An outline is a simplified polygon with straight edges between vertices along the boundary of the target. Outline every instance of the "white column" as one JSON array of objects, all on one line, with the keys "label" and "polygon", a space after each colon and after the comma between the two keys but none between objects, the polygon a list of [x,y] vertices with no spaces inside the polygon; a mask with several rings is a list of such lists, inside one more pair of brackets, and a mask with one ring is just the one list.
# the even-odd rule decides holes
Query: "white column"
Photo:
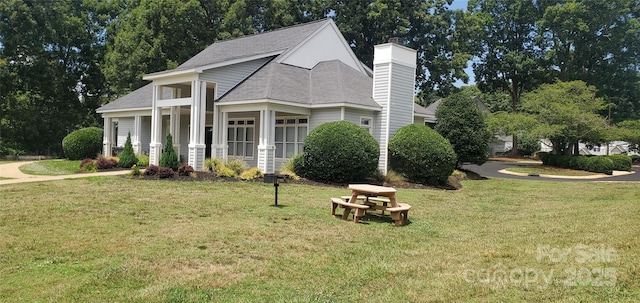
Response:
[{"label": "white column", "polygon": [[151,129],[151,138],[149,154],[149,163],[154,165],[158,165],[162,149],[162,138],[160,138],[162,134],[162,108],[157,106],[157,100],[162,98],[162,87],[158,85],[154,85],[153,89],[152,104]]},{"label": "white column", "polygon": [[274,136],[275,130],[274,126],[275,120],[275,111],[271,110],[267,109],[260,111],[259,137],[258,154],[258,167],[265,173],[275,173],[275,145]]},{"label": "white column", "polygon": [[132,146],[135,154],[139,155],[142,154],[141,137],[142,129],[141,116],[137,114],[134,118],[134,132],[135,133],[131,134]]},{"label": "white column", "polygon": [[110,157],[111,155],[112,150],[111,137],[113,125],[112,124],[112,119],[107,117],[103,117],[104,122],[103,123],[103,151],[102,153],[104,157]]},{"label": "white column", "polygon": [[216,106],[214,108],[214,121],[212,154],[212,158],[227,159],[228,152],[227,137],[228,113],[220,110],[220,107]]},{"label": "white column", "polygon": [[206,147],[204,143],[206,110],[206,82],[202,81],[192,81],[192,96],[190,124],[191,124],[188,163],[196,170],[201,170],[204,165],[205,153]]},{"label": "white column", "polygon": [[179,156],[180,152],[180,148],[181,122],[180,116],[181,108],[180,106],[172,106],[170,110],[170,134],[171,132],[173,142],[172,142],[174,149]]}]

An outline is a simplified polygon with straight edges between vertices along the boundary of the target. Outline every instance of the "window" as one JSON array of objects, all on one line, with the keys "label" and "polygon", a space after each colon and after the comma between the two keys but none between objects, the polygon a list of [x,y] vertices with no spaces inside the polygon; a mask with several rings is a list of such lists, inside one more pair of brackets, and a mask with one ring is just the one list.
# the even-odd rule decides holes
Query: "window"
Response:
[{"label": "window", "polygon": [[240,119],[228,120],[227,136],[228,152],[228,156],[233,156],[249,158],[253,158],[254,148],[254,138],[255,122],[254,120]]},{"label": "window", "polygon": [[286,117],[276,118],[275,137],[275,157],[281,159],[290,158],[294,155],[302,152],[304,139],[306,138],[308,130],[308,118]]},{"label": "window", "polygon": [[372,134],[372,118],[368,117],[361,117],[360,120],[360,126],[366,130],[371,134]]}]

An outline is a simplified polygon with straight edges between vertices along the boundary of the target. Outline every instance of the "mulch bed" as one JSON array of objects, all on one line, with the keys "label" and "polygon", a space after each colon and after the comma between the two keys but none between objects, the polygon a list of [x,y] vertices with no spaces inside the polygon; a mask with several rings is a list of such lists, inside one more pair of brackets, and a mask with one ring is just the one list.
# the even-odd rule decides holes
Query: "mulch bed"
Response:
[{"label": "mulch bed", "polygon": [[[374,182],[361,182],[366,183],[397,188],[421,189],[442,190],[457,190],[463,187],[460,182],[463,178],[449,177],[448,184],[441,186],[436,186],[419,184],[407,182],[390,182],[386,183]],[[194,181],[215,182],[252,182],[263,183],[265,179],[261,178],[247,181],[233,178],[218,177],[210,172],[204,171],[197,171],[195,177],[189,176],[178,176],[177,174],[172,178],[165,178],[161,180],[167,180],[179,182],[190,182]],[[330,184],[317,182],[307,179],[301,178],[298,180],[286,179],[280,183],[301,184],[316,186],[348,187],[348,184]],[[159,176],[150,176],[142,175],[135,177],[124,175],[123,178],[149,180],[159,180]],[[466,171],[466,179],[476,180],[483,179],[474,173]]]}]

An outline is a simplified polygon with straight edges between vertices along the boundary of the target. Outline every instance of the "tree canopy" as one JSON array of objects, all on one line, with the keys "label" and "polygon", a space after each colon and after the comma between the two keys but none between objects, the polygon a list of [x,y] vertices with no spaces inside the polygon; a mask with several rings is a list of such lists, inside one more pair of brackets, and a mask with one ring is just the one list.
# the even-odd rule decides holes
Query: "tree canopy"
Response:
[{"label": "tree canopy", "polygon": [[[637,118],[640,113],[640,6],[636,0],[572,0],[550,1],[519,0],[509,1],[487,0],[470,0],[467,11],[450,9],[451,0],[378,0],[362,1],[306,0],[6,0],[0,2],[0,151],[11,150],[42,154],[61,154],[60,142],[65,135],[76,129],[101,124],[96,108],[145,84],[141,75],[175,67],[216,41],[270,30],[323,18],[333,18],[357,57],[371,67],[374,45],[387,42],[390,37],[398,37],[408,46],[418,51],[416,101],[424,105],[457,92],[456,82],[470,80],[464,69],[472,62],[478,88],[486,99],[488,106],[494,110],[519,111],[520,97],[544,83],[579,80],[597,88],[597,95],[611,105],[598,113],[611,117],[612,122]],[[505,94],[509,96],[509,107],[503,102]]]}]

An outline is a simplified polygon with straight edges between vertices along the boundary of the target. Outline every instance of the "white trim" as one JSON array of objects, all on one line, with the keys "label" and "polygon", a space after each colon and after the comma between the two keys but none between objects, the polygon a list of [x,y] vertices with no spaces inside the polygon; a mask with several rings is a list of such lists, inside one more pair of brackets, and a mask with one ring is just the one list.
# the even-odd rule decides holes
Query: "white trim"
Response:
[{"label": "white trim", "polygon": [[168,107],[181,106],[188,106],[192,105],[192,100],[191,96],[186,98],[165,99],[157,100],[156,105],[156,106],[164,108]]},{"label": "white trim", "polygon": [[188,68],[190,69],[176,70],[177,69],[166,71],[162,71],[154,73],[143,75],[143,80],[151,80],[151,81],[164,78],[170,77],[183,76],[187,76],[201,73],[201,71],[199,71],[194,68]]}]

